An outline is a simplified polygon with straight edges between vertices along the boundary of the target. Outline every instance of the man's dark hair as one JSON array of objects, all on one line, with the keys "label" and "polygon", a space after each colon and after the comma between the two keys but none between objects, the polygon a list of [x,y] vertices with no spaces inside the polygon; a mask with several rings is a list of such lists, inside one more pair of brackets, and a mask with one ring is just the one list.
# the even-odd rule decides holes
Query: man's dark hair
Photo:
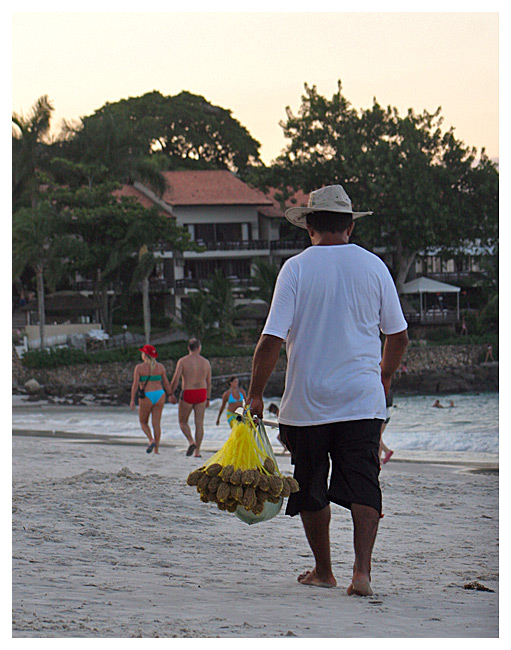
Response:
[{"label": "man's dark hair", "polygon": [[199,339],[195,338],[191,338],[188,343],[188,348],[191,350],[189,351],[194,351],[198,349],[199,348],[201,344]]},{"label": "man's dark hair", "polygon": [[319,232],[329,232],[333,233],[340,232],[344,232],[351,224],[353,220],[353,217],[351,213],[342,213],[327,211],[317,211],[306,215],[306,220],[307,224]]}]

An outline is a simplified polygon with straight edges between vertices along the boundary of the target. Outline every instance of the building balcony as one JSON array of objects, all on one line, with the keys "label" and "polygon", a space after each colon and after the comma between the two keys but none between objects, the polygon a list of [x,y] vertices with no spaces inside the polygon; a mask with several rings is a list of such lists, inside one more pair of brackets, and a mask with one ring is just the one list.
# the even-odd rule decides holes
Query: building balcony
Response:
[{"label": "building balcony", "polygon": [[[208,278],[188,278],[176,280],[175,285],[176,289],[203,289],[207,287]],[[247,278],[229,277],[234,290],[237,288],[249,288],[254,286],[254,278]]]},{"label": "building balcony", "polygon": [[[292,251],[301,251],[308,245],[302,240],[272,240],[264,239],[262,240],[247,240],[225,241],[209,241],[197,240],[195,243],[204,249],[201,251],[184,251],[183,256],[188,257],[192,256],[194,257],[203,255],[209,253],[252,253],[250,252],[268,254],[279,251],[287,252]],[[170,244],[161,245],[161,252],[170,252],[172,249]]]}]

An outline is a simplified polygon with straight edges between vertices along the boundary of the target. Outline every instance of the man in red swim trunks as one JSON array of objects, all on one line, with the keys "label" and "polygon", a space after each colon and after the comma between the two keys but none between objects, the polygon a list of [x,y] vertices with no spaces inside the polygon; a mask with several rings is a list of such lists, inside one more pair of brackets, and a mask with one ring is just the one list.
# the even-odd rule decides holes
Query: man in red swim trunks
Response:
[{"label": "man in red swim trunks", "polygon": [[[197,338],[191,338],[188,344],[188,354],[178,360],[173,378],[170,385],[170,392],[169,401],[174,404],[178,402],[174,394],[181,378],[182,392],[180,396],[178,416],[180,428],[190,444],[185,455],[190,456],[201,457],[200,448],[204,434],[204,419],[205,411],[209,404],[211,393],[211,367],[209,361],[201,355],[201,343]],[[194,411],[195,425],[195,438],[193,438],[188,422],[191,411]]]}]

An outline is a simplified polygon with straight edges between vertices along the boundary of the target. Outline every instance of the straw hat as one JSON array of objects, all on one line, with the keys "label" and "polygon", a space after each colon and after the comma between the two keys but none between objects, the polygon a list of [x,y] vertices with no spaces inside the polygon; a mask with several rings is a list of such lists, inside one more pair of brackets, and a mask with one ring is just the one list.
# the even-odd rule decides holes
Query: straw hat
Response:
[{"label": "straw hat", "polygon": [[366,215],[374,214],[371,211],[367,212],[354,212],[352,208],[352,203],[344,188],[340,185],[330,185],[314,191],[309,194],[308,207],[293,207],[286,210],[285,215],[289,222],[297,226],[306,229],[306,215],[314,212],[323,211],[327,211],[333,213],[352,214],[353,220]]}]

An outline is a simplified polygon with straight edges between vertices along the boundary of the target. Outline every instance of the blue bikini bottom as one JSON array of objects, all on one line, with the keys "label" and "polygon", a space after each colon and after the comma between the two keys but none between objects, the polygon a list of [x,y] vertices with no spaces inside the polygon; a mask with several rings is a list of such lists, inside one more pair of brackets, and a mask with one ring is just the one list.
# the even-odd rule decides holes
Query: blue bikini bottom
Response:
[{"label": "blue bikini bottom", "polygon": [[165,394],[164,390],[160,389],[160,390],[149,391],[145,391],[145,396],[150,399],[150,400],[154,406],[159,400],[160,400],[161,396]]}]

